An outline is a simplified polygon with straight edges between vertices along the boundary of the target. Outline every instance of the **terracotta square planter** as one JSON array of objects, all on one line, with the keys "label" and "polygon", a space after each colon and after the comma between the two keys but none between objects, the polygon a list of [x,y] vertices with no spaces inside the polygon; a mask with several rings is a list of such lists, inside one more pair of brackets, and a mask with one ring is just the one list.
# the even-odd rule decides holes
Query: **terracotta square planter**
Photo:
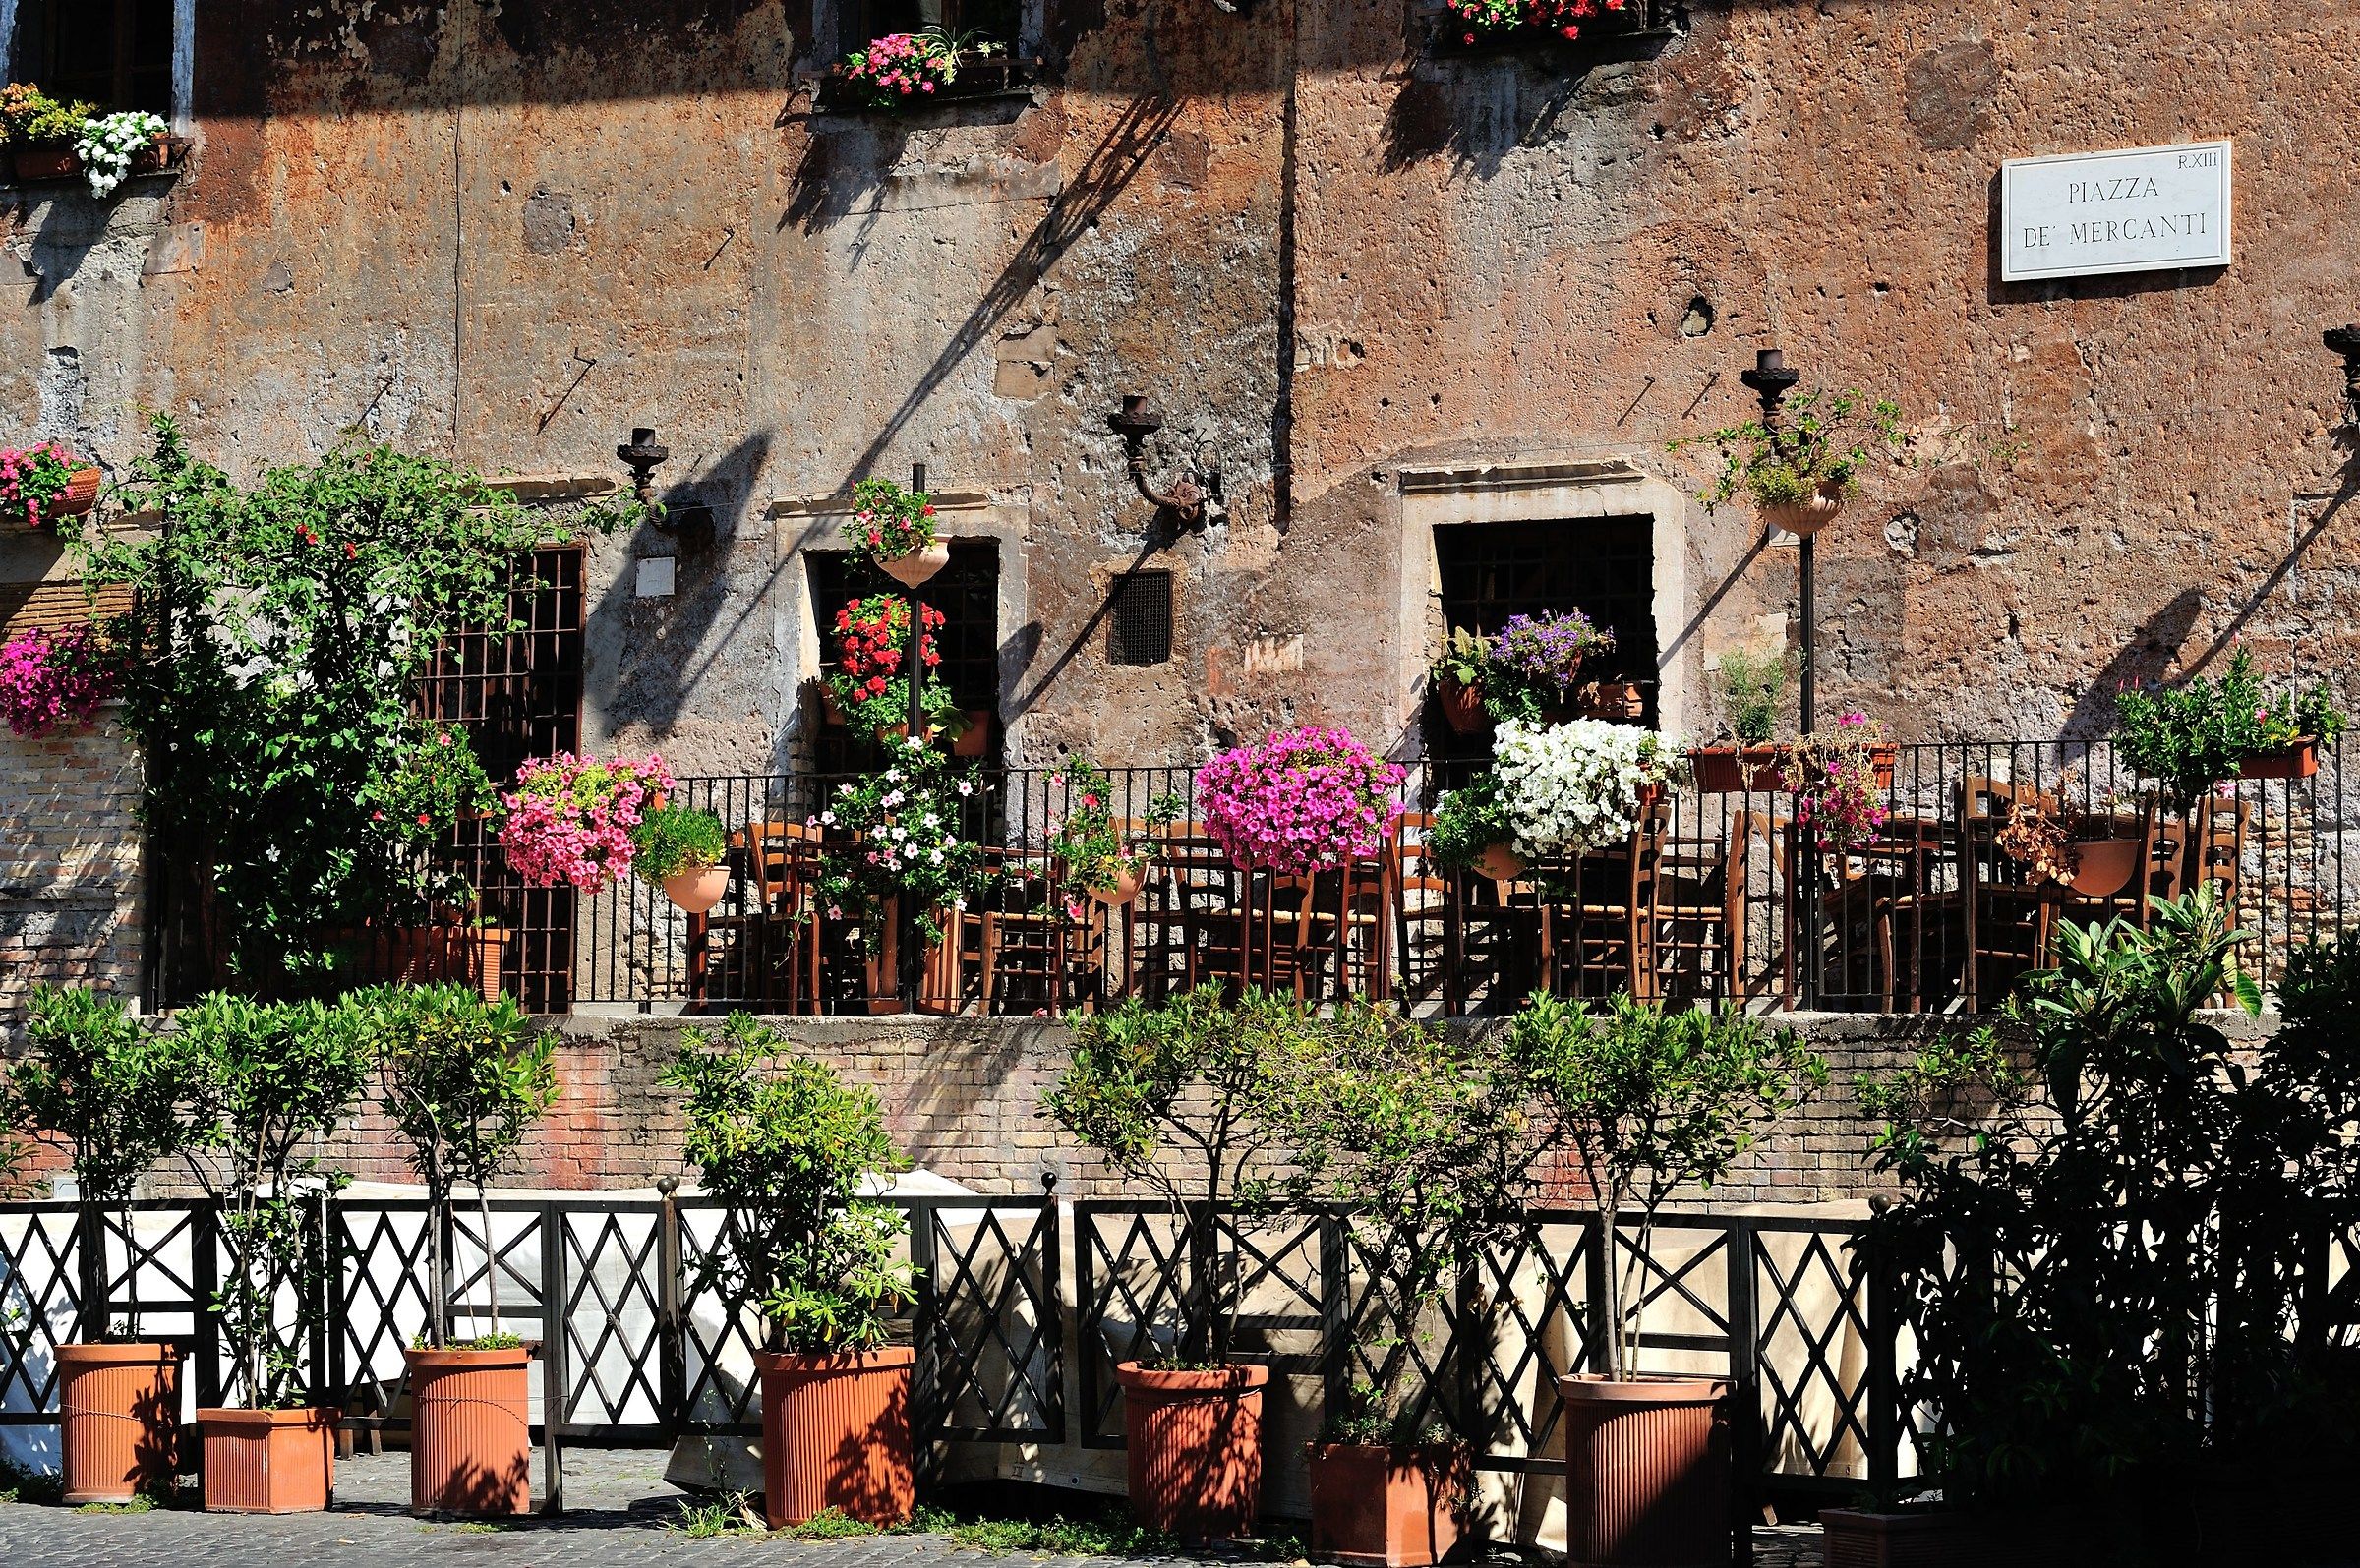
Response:
[{"label": "terracotta square planter", "polygon": [[854,1519],[885,1527],[903,1522],[914,1507],[914,1451],[909,1413],[911,1371],[915,1354],[910,1347],[887,1347],[875,1351],[830,1355],[755,1352],[761,1387],[765,1516],[772,1530],[798,1524],[831,1507]]},{"label": "terracotta square planter", "polygon": [[2312,739],[2301,739],[2285,747],[2250,754],[2241,760],[2239,774],[2241,778],[2251,780],[2295,780],[2314,777],[2319,769],[2317,742]]},{"label": "terracotta square planter", "polygon": [[323,1408],[280,1410],[206,1409],[197,1412],[202,1443],[202,1495],[206,1511],[272,1514],[317,1511],[326,1508],[332,1495],[335,1412]]},{"label": "terracotta square planter", "polygon": [[1821,1511],[1826,1568],[1985,1568],[2004,1563],[2010,1568],[2086,1568],[2085,1550],[2093,1545],[2086,1525],[2052,1510],[2029,1510],[2019,1514],[1976,1514],[1956,1510],[1930,1509],[1884,1513],[1863,1510],[1832,1509]]},{"label": "terracotta square planter", "polygon": [[180,1414],[179,1349],[158,1343],[61,1344],[55,1352],[62,1422],[61,1442],[65,1503],[125,1502],[138,1494],[167,1490],[177,1483]]},{"label": "terracotta square planter", "polygon": [[1471,1465],[1466,1451],[1458,1448],[1395,1448],[1386,1446],[1314,1443],[1309,1448],[1313,1549],[1318,1555],[1364,1568],[1420,1568],[1443,1561],[1458,1543],[1471,1484]]},{"label": "terracotta square planter", "polygon": [[1759,745],[1697,748],[1689,754],[1696,788],[1702,793],[1772,792],[1784,789],[1783,769],[1788,756],[1785,746]]},{"label": "terracotta square planter", "polygon": [[1261,1365],[1233,1365],[1206,1370],[1173,1370],[1123,1363],[1115,1369],[1124,1398],[1129,1497],[1136,1522],[1188,1541],[1227,1540],[1250,1534],[1260,1513],[1263,1476],[1263,1398],[1269,1371]]},{"label": "terracotta square planter", "polygon": [[529,1511],[531,1444],[526,1348],[492,1350],[405,1350],[414,1406],[412,1433],[412,1512],[498,1516],[519,1515]]}]

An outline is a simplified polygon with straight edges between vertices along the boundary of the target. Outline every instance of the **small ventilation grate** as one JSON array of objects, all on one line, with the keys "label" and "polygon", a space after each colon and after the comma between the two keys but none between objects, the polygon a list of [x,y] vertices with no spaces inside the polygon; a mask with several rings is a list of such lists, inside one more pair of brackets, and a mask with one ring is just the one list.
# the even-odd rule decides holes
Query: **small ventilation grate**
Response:
[{"label": "small ventilation grate", "polygon": [[1173,609],[1171,572],[1154,570],[1130,572],[1116,580],[1108,642],[1109,663],[1122,666],[1150,666],[1168,661],[1171,657]]}]

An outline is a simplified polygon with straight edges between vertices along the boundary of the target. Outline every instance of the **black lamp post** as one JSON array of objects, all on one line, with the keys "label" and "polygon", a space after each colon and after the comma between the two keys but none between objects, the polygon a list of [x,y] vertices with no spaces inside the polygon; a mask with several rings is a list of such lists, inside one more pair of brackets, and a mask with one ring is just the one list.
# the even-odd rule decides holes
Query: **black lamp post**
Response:
[{"label": "black lamp post", "polygon": [[[916,590],[938,573],[947,560],[947,549],[938,554],[929,549],[878,563],[881,569],[904,586],[907,622],[910,631],[905,678],[907,693],[905,743],[927,744],[922,690],[925,677],[923,609]],[[897,978],[903,1010],[916,1013],[922,981],[922,961],[916,935],[917,915],[914,900],[905,895],[901,900],[897,924],[898,952]],[[922,494],[928,483],[925,463],[913,464],[910,491]]]},{"label": "black lamp post", "polygon": [[2346,383],[2345,392],[2347,422],[2360,429],[2360,325],[2347,325],[2326,329],[2322,335],[2324,346],[2343,359]]},{"label": "black lamp post", "polygon": [[[1799,586],[1801,653],[1799,700],[1800,732],[1809,735],[1815,727],[1815,532],[1799,534]],[[1800,374],[1786,365],[1782,349],[1758,350],[1756,367],[1740,374],[1741,382],[1756,393],[1761,404],[1763,424],[1775,443],[1782,401],[1800,380]]]}]

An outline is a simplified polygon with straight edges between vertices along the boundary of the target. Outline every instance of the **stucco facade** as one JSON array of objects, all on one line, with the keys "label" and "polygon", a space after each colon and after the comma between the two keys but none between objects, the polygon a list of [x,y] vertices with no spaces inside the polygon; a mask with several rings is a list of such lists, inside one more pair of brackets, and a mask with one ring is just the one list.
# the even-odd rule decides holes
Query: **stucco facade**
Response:
[{"label": "stucco facade", "polygon": [[[1863,385],[1903,404],[1922,466],[1877,477],[1819,548],[1823,701],[1868,706],[1903,737],[2090,733],[2120,679],[2203,665],[2237,635],[2279,667],[2347,668],[2341,374],[2318,333],[2356,312],[2348,267],[2360,207],[2333,164],[2360,83],[2354,7],[2154,6],[2143,0],[2024,0],[1973,14],[1935,3],[1695,3],[1637,60],[1437,52],[1425,4],[1033,1],[1020,49],[1043,62],[1031,91],[902,118],[815,109],[812,79],[847,44],[833,0],[661,0],[657,3],[187,0],[186,167],[102,205],[64,184],[16,190],[9,242],[26,274],[0,324],[0,403],[10,436],[58,435],[121,467],[138,449],[140,407],[175,412],[200,450],[239,472],[316,453],[347,428],[498,472],[611,475],[625,431],[653,425],[675,453],[659,482],[713,522],[604,542],[591,560],[586,739],[659,743],[680,772],[772,772],[796,760],[817,649],[800,551],[831,536],[822,496],[924,462],[959,534],[997,542],[999,701],[1012,762],[1075,745],[1110,761],[1167,761],[1283,723],[1323,718],[1411,751],[1439,526],[1484,515],[1548,520],[1580,543],[1587,517],[1648,516],[1664,721],[1702,728],[1704,664],[1722,648],[1791,635],[1796,564],[1743,507],[1702,508],[1703,463],[1664,447],[1750,410],[1737,374],[1774,344],[1815,383]],[[2007,156],[2234,138],[2239,236],[2229,268],[2021,286],[1995,280],[1996,171]],[[1172,661],[1111,667],[1098,620],[1109,583],[1151,540],[1105,415],[1130,391],[1161,410],[1153,472],[1219,472],[1225,514],[1150,558],[1175,571]],[[675,555],[675,592],[642,599],[638,559]]]}]

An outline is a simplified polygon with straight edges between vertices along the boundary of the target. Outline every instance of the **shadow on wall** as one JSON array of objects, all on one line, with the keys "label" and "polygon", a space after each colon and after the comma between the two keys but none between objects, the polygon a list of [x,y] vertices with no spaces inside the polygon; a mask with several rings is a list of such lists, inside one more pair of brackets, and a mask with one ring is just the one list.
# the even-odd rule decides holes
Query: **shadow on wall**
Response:
[{"label": "shadow on wall", "polygon": [[2106,738],[2116,724],[2115,697],[2120,689],[2164,679],[2171,671],[2203,610],[2203,594],[2198,588],[2183,589],[2145,621],[2131,640],[2098,670],[2068,713],[2059,738],[2087,745]]},{"label": "shadow on wall", "polygon": [[1488,181],[1519,149],[1554,139],[1568,111],[1629,106],[1642,115],[1650,66],[1675,46],[1674,39],[1650,39],[1641,48],[1634,40],[1618,59],[1564,50],[1539,52],[1446,53],[1413,60],[1386,116],[1386,168],[1395,172],[1436,157],[1448,157],[1454,173]]}]

